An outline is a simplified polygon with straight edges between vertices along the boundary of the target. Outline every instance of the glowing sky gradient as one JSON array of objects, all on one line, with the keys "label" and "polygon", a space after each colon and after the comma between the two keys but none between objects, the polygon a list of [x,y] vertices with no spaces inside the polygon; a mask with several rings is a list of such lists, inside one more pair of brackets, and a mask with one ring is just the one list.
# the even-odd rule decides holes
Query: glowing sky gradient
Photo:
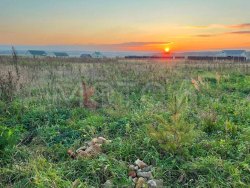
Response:
[{"label": "glowing sky gradient", "polygon": [[0,0],[0,44],[15,45],[91,45],[101,49],[125,51],[130,50],[149,51],[164,50],[167,46],[176,51],[195,50],[207,50],[231,48],[250,48],[250,0],[211,0],[207,1],[201,0]]}]

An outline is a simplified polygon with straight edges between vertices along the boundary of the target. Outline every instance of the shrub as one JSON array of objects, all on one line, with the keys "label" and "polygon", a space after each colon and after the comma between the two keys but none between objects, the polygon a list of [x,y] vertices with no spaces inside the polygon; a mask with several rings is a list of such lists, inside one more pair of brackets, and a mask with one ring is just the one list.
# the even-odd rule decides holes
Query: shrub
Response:
[{"label": "shrub", "polygon": [[4,101],[11,102],[13,99],[17,90],[17,79],[13,76],[12,72],[9,71],[7,75],[0,75],[0,99]]},{"label": "shrub", "polygon": [[0,152],[2,152],[8,147],[14,146],[17,140],[17,138],[16,131],[13,129],[8,128],[3,126],[0,126]]},{"label": "shrub", "polygon": [[12,101],[18,89],[18,85],[20,77],[20,74],[18,66],[18,58],[17,53],[14,47],[12,47],[12,62],[15,69],[15,73],[14,75],[13,71],[8,71],[7,75],[0,75],[0,100],[8,101],[8,102]]},{"label": "shrub", "polygon": [[200,132],[195,130],[193,125],[190,125],[186,123],[181,119],[173,119],[170,123],[166,121],[162,118],[158,116],[156,116],[156,123],[159,125],[155,126],[153,125],[149,126],[149,134],[152,139],[158,142],[160,147],[164,150],[171,153],[175,154],[176,153],[180,153],[184,152],[184,150],[188,148],[192,145],[199,134],[199,133]]}]

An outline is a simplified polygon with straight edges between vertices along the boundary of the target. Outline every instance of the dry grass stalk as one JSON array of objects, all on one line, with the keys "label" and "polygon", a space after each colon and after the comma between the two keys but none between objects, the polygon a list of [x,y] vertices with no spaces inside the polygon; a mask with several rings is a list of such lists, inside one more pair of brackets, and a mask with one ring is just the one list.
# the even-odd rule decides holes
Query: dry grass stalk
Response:
[{"label": "dry grass stalk", "polygon": [[204,86],[205,84],[201,76],[198,76],[198,80],[200,84]]},{"label": "dry grass stalk", "polygon": [[0,75],[0,99],[3,100],[10,102],[12,101],[17,91],[18,79],[16,79],[13,75],[11,71],[8,71],[7,75]]},{"label": "dry grass stalk", "polygon": [[221,79],[221,75],[217,72],[216,73],[216,79],[217,83],[220,83]]},{"label": "dry grass stalk", "polygon": [[13,63],[15,68],[16,74],[18,79],[20,79],[20,74],[18,66],[18,56],[16,51],[13,45],[12,48],[12,55]]},{"label": "dry grass stalk", "polygon": [[83,81],[82,80],[83,96],[83,103],[84,107],[91,109],[96,109],[97,107],[97,103],[91,100],[91,98],[94,94],[95,91],[93,87],[88,87],[86,83]]},{"label": "dry grass stalk", "polygon": [[194,80],[196,79],[191,79],[193,80],[191,81],[193,85],[197,91],[200,91],[200,89],[198,81]]}]

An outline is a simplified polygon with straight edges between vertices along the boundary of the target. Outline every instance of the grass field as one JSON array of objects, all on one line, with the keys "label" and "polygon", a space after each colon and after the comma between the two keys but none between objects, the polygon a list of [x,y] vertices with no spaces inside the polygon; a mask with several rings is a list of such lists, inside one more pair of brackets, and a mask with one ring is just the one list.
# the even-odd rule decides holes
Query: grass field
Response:
[{"label": "grass field", "polygon": [[[250,63],[244,62],[214,62],[156,61],[98,60],[85,62],[72,59],[67,60],[51,59],[20,59],[14,62],[11,58],[1,57],[0,63],[0,187],[100,187],[109,179],[115,187],[132,187],[132,181],[128,176],[129,166],[138,158],[153,166],[153,175],[155,179],[162,179],[165,187],[249,187],[250,183]],[[68,149],[76,150],[86,142],[98,136],[105,137],[113,142],[102,146],[102,153],[92,157],[73,159],[66,153]],[[95,104],[97,108],[88,108],[84,102],[87,95],[88,101]],[[82,82],[91,90],[91,94],[83,93]]]}]

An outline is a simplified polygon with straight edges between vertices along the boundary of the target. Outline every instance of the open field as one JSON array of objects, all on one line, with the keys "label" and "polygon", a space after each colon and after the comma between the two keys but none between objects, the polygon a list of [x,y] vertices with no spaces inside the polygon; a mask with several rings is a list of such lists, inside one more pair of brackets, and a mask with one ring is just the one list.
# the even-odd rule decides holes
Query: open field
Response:
[{"label": "open field", "polygon": [[[165,187],[249,187],[250,181],[250,63],[246,62],[178,62],[153,61],[99,60],[85,62],[75,59],[68,60],[52,59],[14,59],[2,57],[0,63],[0,187],[100,187],[109,179],[115,187],[133,187],[133,181],[128,177],[129,167],[137,158],[153,166],[152,172],[155,179],[162,179]],[[108,138],[112,142],[102,146],[102,152],[94,156],[73,159],[66,153],[70,149],[74,151],[84,145],[87,141],[100,136]],[[87,85],[87,89],[83,89],[82,82]]]}]

